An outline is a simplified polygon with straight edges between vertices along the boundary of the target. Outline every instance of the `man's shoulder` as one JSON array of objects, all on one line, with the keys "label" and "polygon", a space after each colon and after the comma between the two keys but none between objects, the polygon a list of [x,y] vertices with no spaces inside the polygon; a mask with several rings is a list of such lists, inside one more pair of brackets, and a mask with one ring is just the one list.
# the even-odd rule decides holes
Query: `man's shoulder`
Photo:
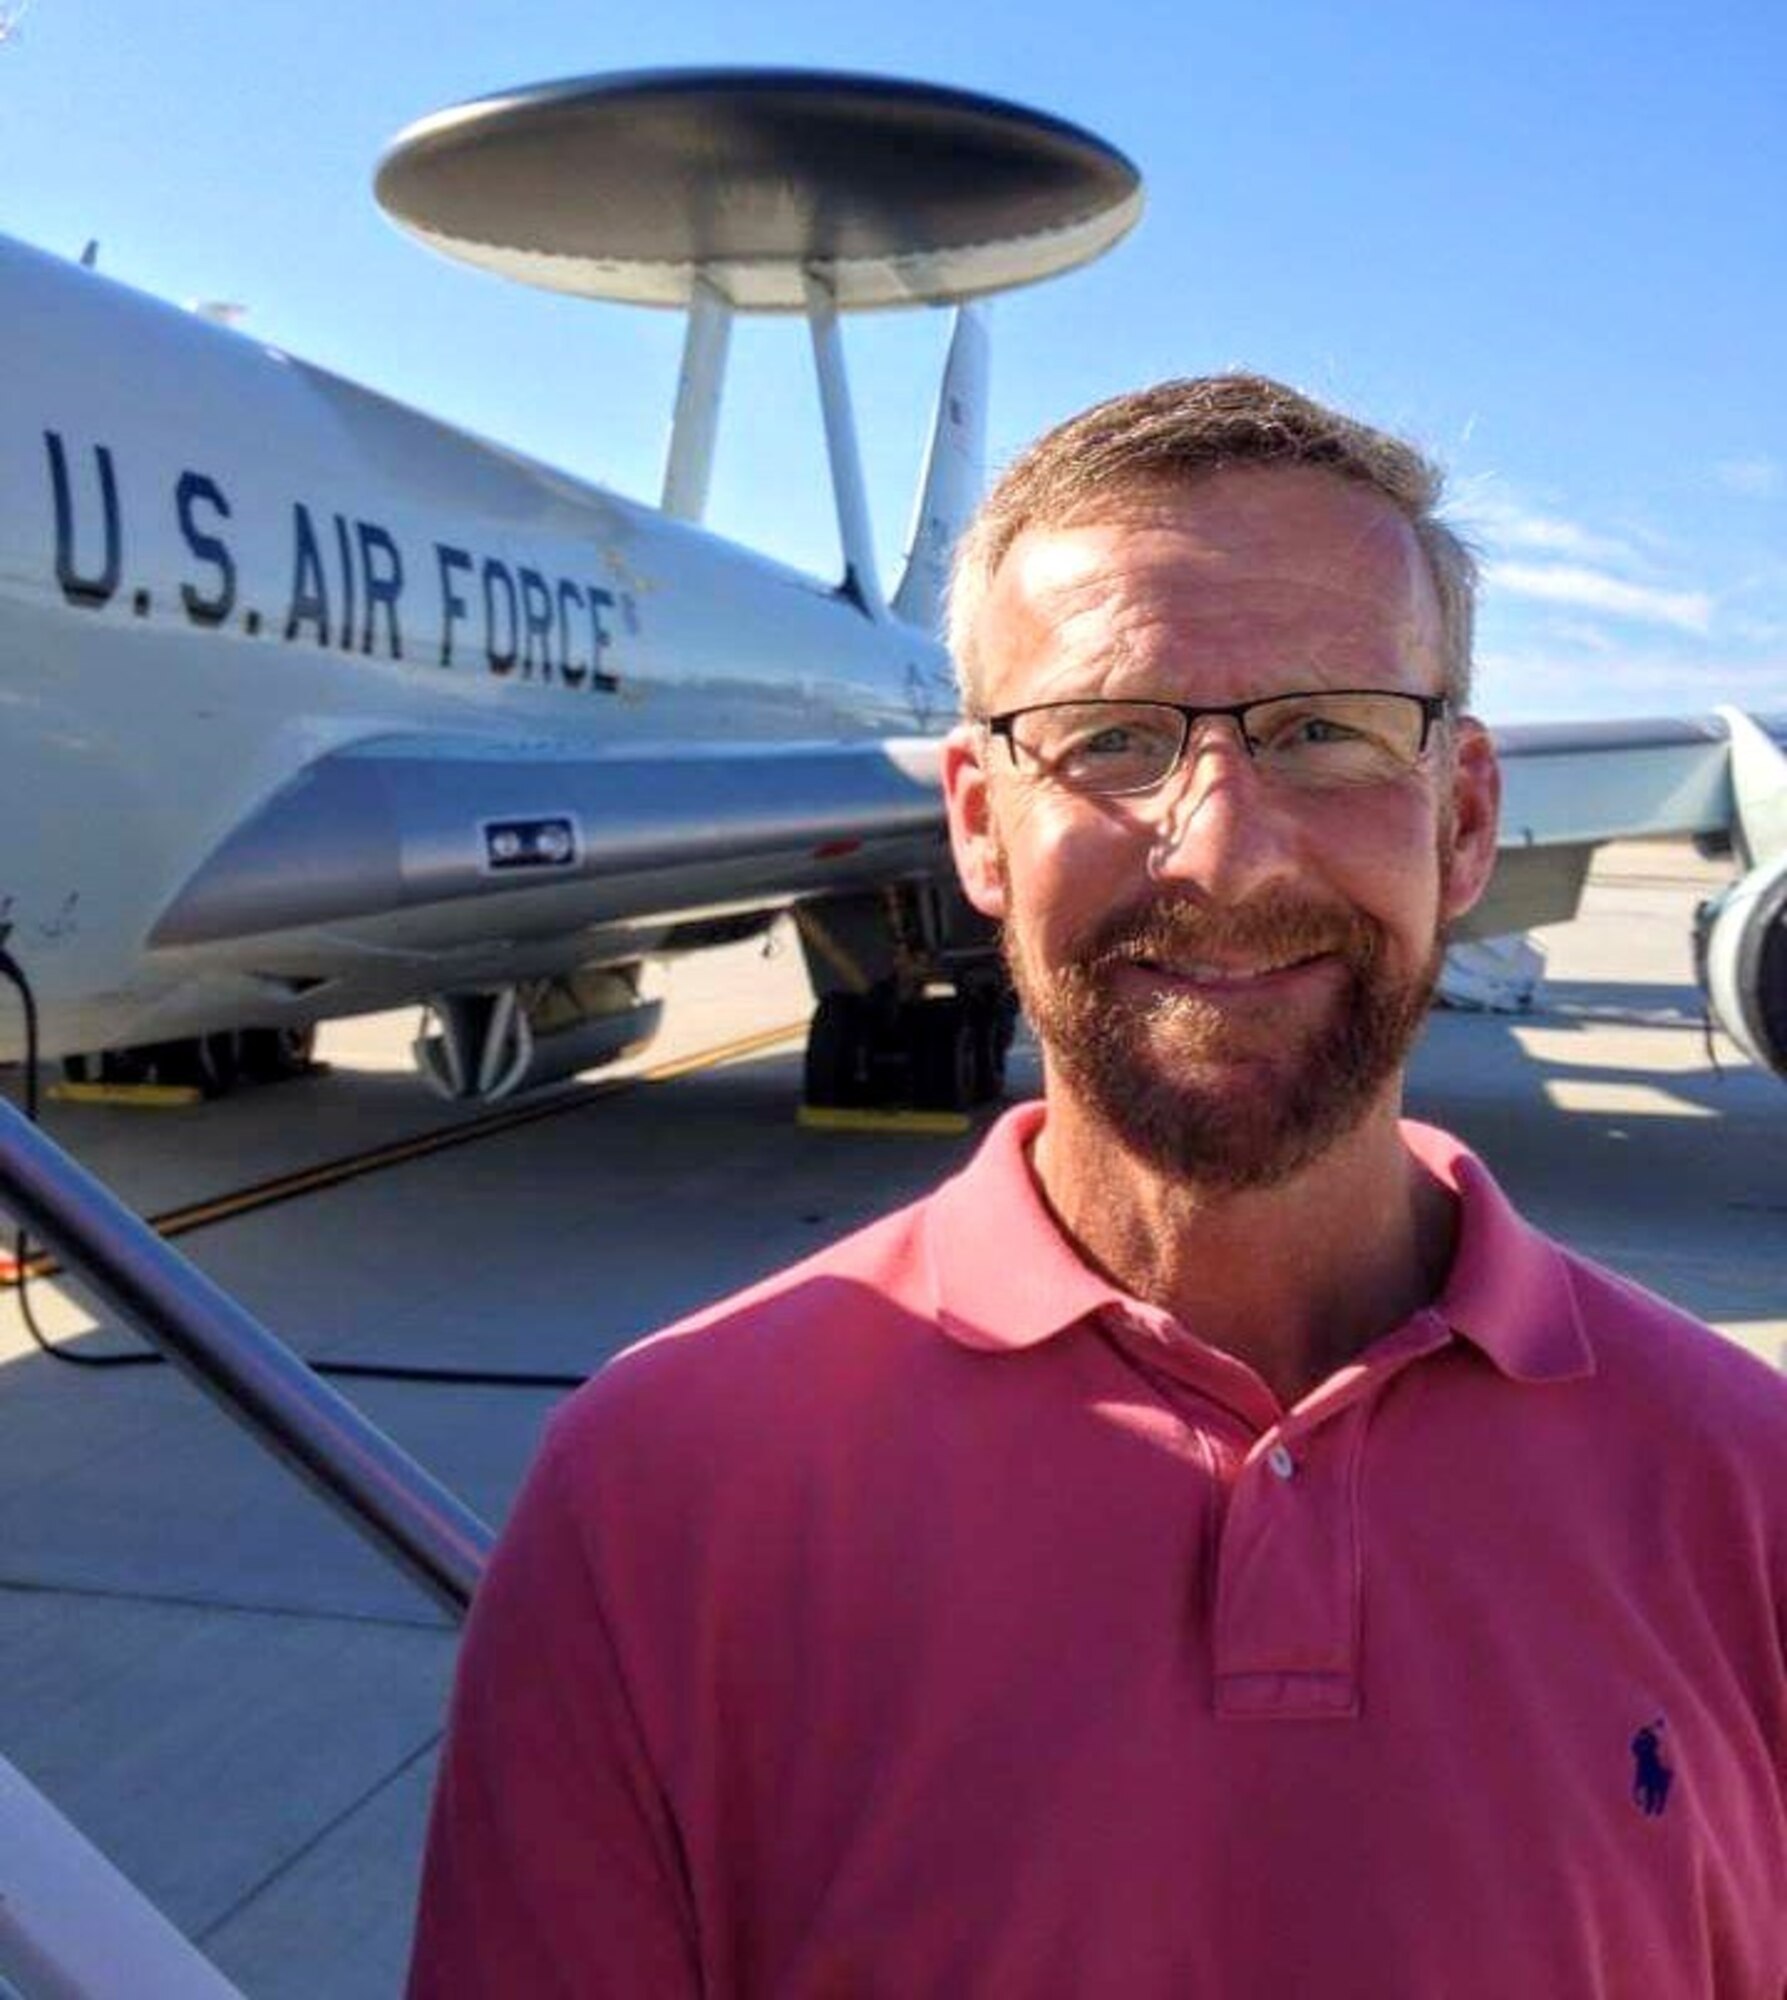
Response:
[{"label": "man's shoulder", "polygon": [[1709,1440],[1753,1441],[1787,1453],[1787,1377],[1728,1336],[1629,1277],[1568,1246],[1559,1245],[1603,1390],[1629,1400],[1679,1433],[1701,1429]]},{"label": "man's shoulder", "polygon": [[1685,1309],[1546,1230],[1518,1209],[1482,1160],[1450,1132],[1405,1120],[1404,1142],[1428,1170],[1462,1197],[1464,1227],[1444,1299],[1468,1325],[1494,1336],[1490,1344],[1523,1369],[1537,1359],[1540,1374],[1558,1379],[1593,1380],[1596,1406],[1606,1417],[1622,1406],[1644,1425],[1671,1423],[1684,1433],[1700,1422],[1710,1436],[1767,1437],[1787,1450],[1787,1377]]},{"label": "man's shoulder", "polygon": [[716,1424],[733,1433],[797,1408],[817,1416],[872,1393],[878,1380],[939,1339],[926,1256],[926,1215],[934,1194],[883,1216],[794,1264],[699,1309],[619,1353],[560,1410],[552,1425],[561,1442],[586,1432],[708,1431]]},{"label": "man's shoulder", "polygon": [[932,1290],[926,1255],[926,1220],[938,1193],[934,1191],[877,1218],[757,1281],[699,1308],[642,1341],[618,1359],[699,1352],[752,1335],[774,1342],[796,1343],[872,1329],[882,1318],[930,1312]]},{"label": "man's shoulder", "polygon": [[886,1393],[899,1372],[953,1370],[973,1348],[1003,1343],[964,1322],[963,1309],[978,1306],[1002,1328],[1017,1323],[1024,1338],[1040,1283],[1050,1305],[1073,1288],[1063,1282],[1062,1251],[1030,1187],[1025,1145],[1041,1119],[1040,1105],[1017,1105],[993,1123],[962,1168],[918,1198],[787,1267],[686,1316],[614,1357],[561,1413],[553,1428],[704,1423],[712,1412],[716,1435],[734,1437],[751,1417],[772,1415],[779,1430],[802,1415],[807,1423],[843,1420],[852,1410],[885,1424]]}]

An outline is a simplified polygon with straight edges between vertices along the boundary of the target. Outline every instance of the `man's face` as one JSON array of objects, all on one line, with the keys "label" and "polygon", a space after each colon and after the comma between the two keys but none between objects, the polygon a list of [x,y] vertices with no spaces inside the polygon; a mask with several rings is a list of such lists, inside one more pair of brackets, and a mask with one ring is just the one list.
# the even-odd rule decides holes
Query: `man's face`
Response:
[{"label": "man's face", "polygon": [[[1442,925],[1476,900],[1493,864],[1496,774],[1487,736],[1474,724],[1440,726],[1418,767],[1380,782],[1304,791],[1274,779],[1249,759],[1229,721],[1198,724],[1181,768],[1154,794],[1101,800],[1013,762],[1008,746],[970,725],[953,735],[944,763],[957,859],[972,901],[1003,922],[1007,957],[1045,1055],[1051,1095],[1065,1092],[1134,1151],[1174,1176],[1214,1190],[1274,1185],[1315,1157],[1393,1092],[1437,975]],[[1118,515],[1021,535],[998,570],[979,625],[985,712],[1087,697],[1223,704],[1321,688],[1441,691],[1439,611],[1428,569],[1406,521],[1375,493],[1318,470],[1248,468],[1129,503]]]}]

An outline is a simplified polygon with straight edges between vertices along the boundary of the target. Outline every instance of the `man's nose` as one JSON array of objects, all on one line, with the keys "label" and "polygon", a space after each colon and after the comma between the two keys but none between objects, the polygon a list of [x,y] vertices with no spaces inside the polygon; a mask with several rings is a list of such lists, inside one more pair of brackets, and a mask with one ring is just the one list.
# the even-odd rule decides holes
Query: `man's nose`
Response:
[{"label": "man's nose", "polygon": [[1155,879],[1188,885],[1221,902],[1235,902],[1266,886],[1292,879],[1299,871],[1296,821],[1279,791],[1259,770],[1231,718],[1211,717],[1195,723],[1181,763],[1164,786],[1147,801],[1151,835],[1147,869]]}]

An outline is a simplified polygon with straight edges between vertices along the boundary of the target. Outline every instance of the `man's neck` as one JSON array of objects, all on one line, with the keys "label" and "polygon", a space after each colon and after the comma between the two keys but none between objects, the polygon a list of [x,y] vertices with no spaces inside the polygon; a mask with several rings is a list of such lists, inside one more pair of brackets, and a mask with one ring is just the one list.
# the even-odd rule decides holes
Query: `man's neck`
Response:
[{"label": "man's neck", "polygon": [[1275,1187],[1226,1193],[1176,1179],[1139,1160],[1062,1092],[1051,1091],[1047,1121],[1033,1151],[1032,1168],[1057,1219],[1085,1257],[1134,1296],[1164,1309],[1194,1336],[1253,1367],[1287,1409],[1338,1368],[1438,1295],[1450,1265],[1456,1230],[1456,1201],[1410,1156],[1397,1131],[1397,1104],[1392,1096],[1308,1167]]}]

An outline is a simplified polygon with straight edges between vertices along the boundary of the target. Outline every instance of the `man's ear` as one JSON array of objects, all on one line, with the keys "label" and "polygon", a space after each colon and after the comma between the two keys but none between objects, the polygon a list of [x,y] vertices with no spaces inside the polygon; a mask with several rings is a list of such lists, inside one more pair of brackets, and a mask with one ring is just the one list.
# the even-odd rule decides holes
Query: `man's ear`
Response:
[{"label": "man's ear", "polygon": [[974,723],[961,723],[944,740],[941,765],[951,844],[957,869],[967,900],[983,915],[998,921],[1006,915],[1006,900],[993,821],[993,806],[984,759],[990,742],[984,730]]},{"label": "man's ear", "polygon": [[1456,721],[1451,775],[1452,795],[1451,856],[1441,915],[1447,921],[1456,920],[1477,903],[1487,887],[1496,862],[1501,788],[1499,765],[1489,731],[1473,717],[1465,716]]}]

